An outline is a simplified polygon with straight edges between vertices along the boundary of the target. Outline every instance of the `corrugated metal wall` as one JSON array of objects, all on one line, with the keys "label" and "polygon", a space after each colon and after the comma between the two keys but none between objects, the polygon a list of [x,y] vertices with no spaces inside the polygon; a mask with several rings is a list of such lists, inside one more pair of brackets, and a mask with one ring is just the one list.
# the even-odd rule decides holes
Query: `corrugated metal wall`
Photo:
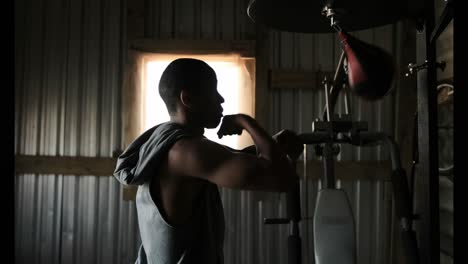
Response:
[{"label": "corrugated metal wall", "polygon": [[[111,1],[77,0],[69,1],[47,0],[17,0],[15,4],[15,68],[15,136],[15,153],[34,155],[93,156],[109,157],[114,149],[121,146],[121,115],[120,96],[122,73],[124,1]],[[18,175],[15,181],[15,255],[17,263],[129,263],[134,260],[138,239],[134,204],[122,201],[120,187],[114,179],[109,177],[58,175]]]},{"label": "corrugated metal wall", "polygon": [[[35,155],[98,156],[111,156],[113,150],[121,146],[120,95],[124,48],[125,1],[57,0],[19,0],[15,2],[16,61],[15,104],[15,153]],[[134,203],[121,201],[121,186],[111,177],[56,175],[20,175],[15,180],[15,253],[18,263],[133,263],[139,242]],[[262,218],[285,216],[285,197],[278,194],[270,194],[234,191],[222,189],[227,224],[225,253],[226,263],[286,263],[288,230],[286,226],[263,226]],[[255,26],[246,16],[247,0],[203,1],[160,0],[146,1],[145,36],[153,38],[242,39],[253,39]],[[358,263],[389,263],[390,245],[391,202],[388,183],[359,181],[339,183],[349,195],[356,218],[358,237]],[[338,42],[333,35],[279,33],[272,31],[270,35],[271,67],[332,71],[340,56]],[[270,90],[270,133],[286,127],[302,133],[310,131],[312,120],[319,116],[324,103],[322,90]],[[368,120],[370,129],[393,133],[393,115],[394,97],[391,93],[385,100],[377,103],[366,103],[352,98],[352,110],[357,120]],[[388,26],[355,33],[359,38],[376,44],[395,54],[395,27]],[[345,148],[338,158],[342,160],[374,160],[388,157],[382,149]],[[312,217],[316,194],[320,187],[320,181],[302,182],[303,216]],[[304,263],[313,263],[313,253],[311,221],[303,221],[301,228],[304,245]],[[316,159],[310,150],[307,159]],[[344,110],[341,103],[337,109]]]}]

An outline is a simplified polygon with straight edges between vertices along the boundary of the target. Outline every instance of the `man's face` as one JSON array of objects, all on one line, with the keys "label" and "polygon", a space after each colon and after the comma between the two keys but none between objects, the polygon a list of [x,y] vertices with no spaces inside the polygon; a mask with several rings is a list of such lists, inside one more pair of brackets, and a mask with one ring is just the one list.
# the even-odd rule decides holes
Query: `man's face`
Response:
[{"label": "man's face", "polygon": [[217,86],[217,80],[215,75],[208,78],[204,79],[200,88],[200,94],[195,97],[195,109],[197,116],[200,120],[204,127],[209,128],[216,128],[218,125],[223,115],[223,109],[221,105],[224,101],[224,98],[218,93]]}]

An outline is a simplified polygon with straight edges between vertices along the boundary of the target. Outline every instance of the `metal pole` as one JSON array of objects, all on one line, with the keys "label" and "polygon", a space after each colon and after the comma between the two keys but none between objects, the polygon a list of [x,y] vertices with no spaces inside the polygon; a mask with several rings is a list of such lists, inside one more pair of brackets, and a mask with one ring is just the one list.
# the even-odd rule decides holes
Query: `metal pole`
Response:
[{"label": "metal pole", "polygon": [[416,208],[417,212],[420,216],[420,221],[417,221],[417,229],[421,262],[425,264],[436,264],[440,263],[440,255],[439,197],[438,155],[437,122],[436,56],[435,46],[430,42],[432,33],[434,29],[434,0],[425,0],[425,17],[424,30],[421,34],[417,34],[417,63],[421,64],[427,61],[427,67],[420,69],[417,73],[417,91],[418,131],[418,146],[419,160],[416,183],[418,187],[416,195]]},{"label": "metal pole", "polygon": [[[341,91],[342,87],[342,83],[345,76],[346,76],[343,67],[345,59],[345,54],[344,50],[343,50],[340,57],[339,62],[335,71],[335,72],[332,84],[326,96],[329,96],[329,105],[330,115],[334,113],[334,109],[337,101],[338,99],[339,92]],[[323,114],[323,118],[324,120],[326,116],[327,106],[325,106]]]},{"label": "metal pole", "polygon": [[[290,221],[289,223],[290,227],[290,234],[288,238],[288,264],[302,264],[302,256],[301,249],[302,247],[301,242],[301,238],[299,232],[299,223],[301,220],[301,214],[300,191],[300,181],[297,182],[293,189],[287,193],[287,215]],[[296,159],[292,159],[292,163],[294,168],[296,169],[297,161]]]},{"label": "metal pole", "polygon": [[324,144],[323,155],[323,161],[324,171],[323,184],[324,188],[333,189],[334,189],[336,185],[335,184],[334,163],[333,144],[331,141],[328,142]]},{"label": "metal pole", "polygon": [[326,110],[326,121],[331,121],[330,117],[331,115],[330,110],[328,88],[328,81],[326,77],[325,76],[324,82],[325,96],[325,100],[326,106],[325,104]]}]

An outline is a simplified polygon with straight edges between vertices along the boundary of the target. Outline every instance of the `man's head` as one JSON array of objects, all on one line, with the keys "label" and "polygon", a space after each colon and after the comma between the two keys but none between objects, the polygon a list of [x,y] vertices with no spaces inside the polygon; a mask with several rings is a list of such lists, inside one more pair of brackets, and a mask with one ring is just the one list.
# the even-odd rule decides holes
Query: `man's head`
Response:
[{"label": "man's head", "polygon": [[159,82],[159,93],[165,104],[171,116],[177,113],[182,114],[187,118],[208,128],[213,128],[217,126],[222,116],[222,109],[221,105],[224,101],[217,91],[217,82],[216,75],[213,69],[203,61],[189,58],[183,58],[172,61],[164,71]]}]

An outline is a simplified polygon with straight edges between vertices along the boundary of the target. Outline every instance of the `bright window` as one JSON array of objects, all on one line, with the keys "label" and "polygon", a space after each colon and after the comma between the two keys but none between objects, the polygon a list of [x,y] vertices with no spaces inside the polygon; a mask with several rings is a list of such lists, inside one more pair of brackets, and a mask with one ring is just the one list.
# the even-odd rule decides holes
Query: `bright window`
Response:
[{"label": "bright window", "polygon": [[[216,73],[218,82],[218,91],[225,100],[222,105],[224,110],[223,113],[225,115],[234,114],[242,112],[242,105],[246,95],[242,92],[243,74],[245,70],[244,64],[240,64],[231,59],[224,61],[218,58],[213,60],[205,59],[201,59],[213,68]],[[162,99],[159,95],[158,87],[161,76],[165,68],[177,57],[169,58],[166,57],[162,59],[147,60],[146,66],[145,103],[145,116],[144,125],[145,131],[157,124],[169,121],[169,115]],[[238,149],[243,147],[239,140],[239,136],[226,136],[218,140],[217,133],[219,126],[214,129],[205,129],[205,136],[211,140],[230,147]]]}]

